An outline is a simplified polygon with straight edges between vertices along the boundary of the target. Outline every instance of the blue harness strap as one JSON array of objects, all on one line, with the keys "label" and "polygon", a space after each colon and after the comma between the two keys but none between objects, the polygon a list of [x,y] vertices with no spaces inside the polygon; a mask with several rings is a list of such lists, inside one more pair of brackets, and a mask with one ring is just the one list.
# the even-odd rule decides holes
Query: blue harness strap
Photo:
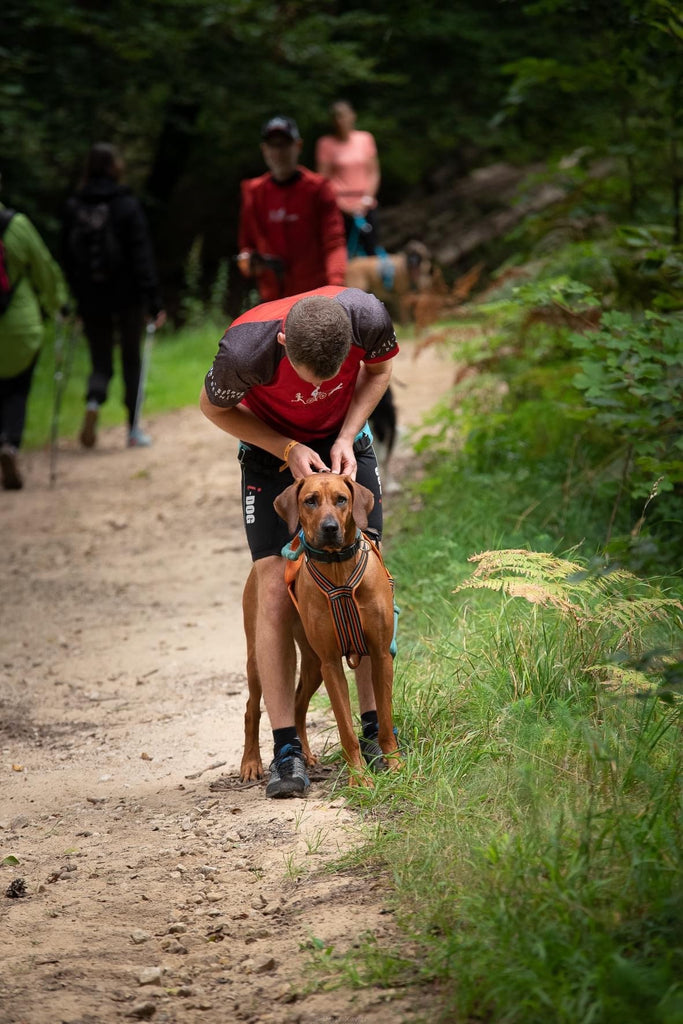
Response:
[{"label": "blue harness strap", "polygon": [[[348,258],[353,258],[358,256],[363,252],[361,244],[361,236],[371,229],[366,219],[360,215],[355,214],[347,243]],[[379,246],[375,246],[375,254],[380,262],[380,277],[385,288],[389,291],[393,290],[395,279],[395,269],[385,249]]]}]

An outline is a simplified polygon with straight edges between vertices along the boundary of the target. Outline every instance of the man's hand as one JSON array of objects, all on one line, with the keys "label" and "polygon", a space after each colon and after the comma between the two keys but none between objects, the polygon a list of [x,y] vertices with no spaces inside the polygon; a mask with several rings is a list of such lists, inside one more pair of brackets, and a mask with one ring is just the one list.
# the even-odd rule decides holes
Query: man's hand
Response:
[{"label": "man's hand", "polygon": [[348,476],[355,480],[357,469],[357,463],[353,447],[353,442],[348,442],[344,439],[338,437],[330,451],[331,472]]},{"label": "man's hand", "polygon": [[327,467],[318,454],[312,449],[301,443],[297,443],[291,450],[287,460],[287,464],[295,480],[302,477],[306,477],[320,471],[326,472],[330,472],[330,467]]}]

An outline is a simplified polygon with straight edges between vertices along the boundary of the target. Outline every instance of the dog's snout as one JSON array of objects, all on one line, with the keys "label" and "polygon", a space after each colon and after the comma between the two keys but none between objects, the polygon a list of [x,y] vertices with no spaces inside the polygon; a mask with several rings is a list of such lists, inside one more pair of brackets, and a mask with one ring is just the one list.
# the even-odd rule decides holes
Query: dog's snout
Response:
[{"label": "dog's snout", "polygon": [[333,536],[339,532],[339,523],[333,516],[329,516],[321,521],[320,527],[323,533],[327,536]]},{"label": "dog's snout", "polygon": [[324,548],[337,548],[341,546],[343,542],[343,532],[336,517],[330,514],[322,517],[317,528],[317,546]]}]

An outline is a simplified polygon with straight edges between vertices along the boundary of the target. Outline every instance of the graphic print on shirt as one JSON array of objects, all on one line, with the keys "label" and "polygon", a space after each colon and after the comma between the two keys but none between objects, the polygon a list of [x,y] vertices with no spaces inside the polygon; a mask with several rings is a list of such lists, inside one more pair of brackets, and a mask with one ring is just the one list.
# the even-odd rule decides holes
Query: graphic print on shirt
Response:
[{"label": "graphic print on shirt", "polygon": [[294,402],[309,405],[327,398],[344,387],[343,382],[341,382],[329,392],[319,390],[321,385],[316,386],[308,398],[304,398],[301,392],[297,392],[291,401]]},{"label": "graphic print on shirt", "polygon": [[295,222],[299,220],[299,217],[297,213],[289,213],[285,207],[281,207],[279,208],[268,210],[268,220],[272,223]]}]

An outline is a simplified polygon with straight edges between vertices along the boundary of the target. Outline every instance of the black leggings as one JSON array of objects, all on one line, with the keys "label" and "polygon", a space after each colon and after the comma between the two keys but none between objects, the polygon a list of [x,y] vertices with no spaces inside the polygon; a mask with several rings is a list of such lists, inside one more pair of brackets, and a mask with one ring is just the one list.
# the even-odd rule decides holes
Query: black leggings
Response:
[{"label": "black leggings", "polygon": [[119,311],[83,312],[82,319],[91,357],[92,371],[88,381],[86,400],[102,404],[106,401],[110,382],[114,372],[113,353],[117,337],[120,345],[124,388],[124,403],[127,409],[129,426],[133,423],[138,392],[141,364],[140,346],[144,325],[144,315],[141,307],[129,307]]},{"label": "black leggings", "polygon": [[0,378],[0,443],[7,443],[18,449],[22,440],[26,417],[27,404],[33,375],[38,359],[38,353],[29,367],[17,376],[9,378]]}]

